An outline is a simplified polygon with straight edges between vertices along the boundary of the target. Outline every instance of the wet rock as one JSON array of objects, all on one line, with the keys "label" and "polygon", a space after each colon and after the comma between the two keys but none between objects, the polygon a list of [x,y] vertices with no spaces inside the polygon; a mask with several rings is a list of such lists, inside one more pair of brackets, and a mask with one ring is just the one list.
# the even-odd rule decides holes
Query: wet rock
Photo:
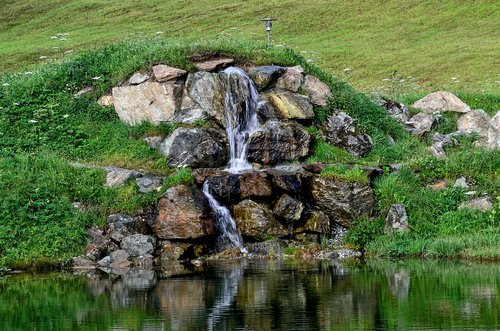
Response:
[{"label": "wet rock", "polygon": [[136,72],[138,73],[135,73],[129,78],[128,83],[131,85],[137,85],[145,82],[150,79],[150,76],[146,73]]},{"label": "wet rock", "polygon": [[304,204],[298,200],[295,199],[286,194],[284,194],[278,199],[274,205],[273,212],[276,215],[284,219],[289,222],[293,222],[298,220],[301,218],[304,208]]},{"label": "wet rock", "polygon": [[211,168],[224,166],[227,162],[228,158],[228,152],[224,136],[220,131],[210,128],[181,128],[176,129],[169,137],[168,136],[160,146],[160,152],[167,157],[167,165],[174,167]]},{"label": "wet rock", "polygon": [[210,117],[207,112],[199,107],[197,103],[189,96],[185,96],[182,100],[180,110],[176,111],[173,121],[175,123],[179,123],[192,124],[198,121],[206,120]]},{"label": "wet rock", "polygon": [[333,115],[328,117],[325,126],[326,138],[329,143],[345,149],[350,153],[356,156],[362,156],[369,152],[373,145],[371,137],[364,133],[357,133],[356,127],[352,118],[344,112],[338,112]]},{"label": "wet rock", "polygon": [[461,116],[457,121],[457,128],[464,133],[469,134],[475,133],[481,138],[486,138],[488,135],[488,131],[490,127],[490,116],[481,109],[473,110]]},{"label": "wet rock", "polygon": [[116,250],[110,254],[111,262],[110,267],[114,269],[118,269],[130,267],[131,263],[129,260],[130,255],[124,250]]},{"label": "wet rock", "polygon": [[305,212],[305,220],[303,224],[295,228],[294,231],[295,233],[310,232],[318,233],[323,235],[330,236],[330,220],[326,214],[320,211],[313,210]]},{"label": "wet rock", "polygon": [[390,116],[392,117],[398,121],[404,123],[408,121],[410,119],[408,107],[405,105],[396,101],[391,100],[385,97],[382,97],[376,101],[379,105],[386,109]]},{"label": "wet rock", "polygon": [[256,132],[250,136],[247,147],[247,157],[249,161],[267,165],[270,164],[277,164],[286,161],[296,160],[305,157],[309,154],[309,149],[312,142],[312,136],[300,126],[294,123],[285,123],[269,121],[262,128],[262,130]]},{"label": "wet rock", "polygon": [[106,236],[117,242],[121,242],[124,237],[139,233],[140,234],[146,234],[149,232],[149,228],[147,222],[143,219],[139,217],[134,217],[124,214],[112,214],[108,216],[105,232]]},{"label": "wet rock", "polygon": [[409,121],[405,123],[407,131],[416,136],[421,136],[425,133],[431,130],[433,124],[434,124],[435,120],[434,116],[421,112],[412,117]]},{"label": "wet rock", "polygon": [[246,173],[237,174],[223,173],[212,176],[206,179],[209,185],[209,191],[218,201],[227,202],[232,202],[237,201],[251,197],[269,197],[272,193],[272,189],[267,177],[267,173],[255,171],[245,172]]},{"label": "wet rock", "polygon": [[375,199],[373,189],[367,184],[352,182],[351,183],[339,181],[333,178],[314,176],[309,179],[309,188],[311,195],[312,201],[316,207],[327,215],[331,221],[335,221],[345,227],[349,228],[353,220],[363,216],[369,216],[373,211],[375,207]]},{"label": "wet rock", "polygon": [[153,253],[155,248],[155,243],[152,237],[147,235],[139,234],[135,234],[133,235],[127,236],[122,239],[121,245],[122,249],[126,251],[130,256],[135,257],[141,256],[148,255]]},{"label": "wet rock", "polygon": [[281,237],[285,236],[289,233],[274,217],[272,213],[257,203],[250,200],[244,200],[233,207],[235,221],[238,229],[243,236],[251,240],[259,241],[263,241],[272,237]]},{"label": "wet rock", "polygon": [[309,97],[298,94],[296,94],[286,91],[271,91],[273,92],[266,93],[265,96],[268,101],[274,108],[279,114],[277,118],[285,119],[289,119],[310,120],[314,118],[314,113],[312,104]]},{"label": "wet rock", "polygon": [[141,176],[141,173],[133,170],[126,169],[114,167],[109,167],[105,170],[107,171],[106,177],[106,181],[105,186],[109,187],[114,188],[118,187],[124,184],[128,181],[134,178]]},{"label": "wet rock", "polygon": [[426,113],[443,112],[447,112],[447,111],[463,113],[470,111],[470,107],[453,94],[448,92],[436,92],[429,94],[414,103],[413,107],[421,110]]},{"label": "wet rock", "polygon": [[264,122],[271,121],[282,120],[283,116],[280,111],[273,106],[267,99],[264,99],[259,101],[258,106],[256,110],[258,116],[261,121],[261,123],[266,123]]},{"label": "wet rock", "polygon": [[[210,117],[223,127],[225,127],[225,112],[224,107],[225,91],[224,84],[219,74],[206,72],[197,72],[193,74],[189,74],[186,83],[186,93],[197,106],[189,105],[189,103],[185,103],[183,109],[202,109]],[[190,102],[188,99],[183,102]]]},{"label": "wet rock", "polygon": [[154,191],[158,191],[161,189],[163,181],[163,177],[161,176],[154,175],[150,174],[148,174],[136,179],[136,183],[139,189],[139,192],[144,193],[146,193]]},{"label": "wet rock", "polygon": [[301,66],[296,66],[294,67],[290,67],[286,68],[286,72],[279,78],[275,86],[280,89],[284,89],[292,92],[297,93],[303,84],[305,79],[304,76],[304,72]]},{"label": "wet rock", "polygon": [[284,67],[276,66],[262,66],[258,67],[253,67],[248,70],[248,75],[254,82],[258,90],[262,91],[270,87],[284,74],[286,69]]},{"label": "wet rock", "polygon": [[483,211],[483,212],[491,210],[493,207],[492,201],[490,197],[486,196],[487,197],[482,197],[474,199],[461,203],[458,208],[461,209],[467,209]]},{"label": "wet rock", "polygon": [[194,63],[195,66],[198,70],[203,71],[216,71],[226,67],[234,63],[234,59],[230,58],[220,58],[216,59],[212,59],[208,61]]},{"label": "wet rock", "polygon": [[268,197],[272,195],[272,189],[268,179],[267,173],[263,172],[248,172],[239,175],[239,180],[240,198],[242,199],[254,197]]},{"label": "wet rock", "polygon": [[408,221],[406,210],[404,205],[400,204],[393,204],[389,210],[385,222],[384,233],[390,234],[396,232],[400,233],[409,232]]},{"label": "wet rock", "polygon": [[159,149],[162,142],[164,141],[165,137],[161,136],[149,136],[142,139],[151,146],[151,148],[155,149]]},{"label": "wet rock", "polygon": [[273,168],[268,170],[268,172],[272,185],[279,190],[295,194],[302,192],[302,184],[304,175],[300,172],[294,171],[285,171]]},{"label": "wet rock", "polygon": [[72,268],[77,269],[94,269],[96,266],[95,262],[83,257],[73,257],[70,262]]},{"label": "wet rock", "polygon": [[171,121],[177,106],[177,101],[179,90],[179,86],[172,84],[162,84],[155,82],[146,82],[139,85],[116,87],[112,88],[113,101],[116,111],[121,121],[129,125],[137,125],[143,122],[148,122],[155,125]]},{"label": "wet rock", "polygon": [[469,186],[465,177],[462,176],[462,177],[457,178],[453,186],[453,187],[460,188],[468,189],[469,187]]},{"label": "wet rock", "polygon": [[359,258],[362,256],[362,252],[356,250],[348,249],[339,249],[332,252],[326,256],[326,258],[336,260],[344,260],[348,259]]},{"label": "wet rock", "polygon": [[181,242],[163,241],[161,247],[161,260],[163,265],[167,261],[176,260],[180,260],[182,256],[186,254],[186,251],[193,245],[189,243]]},{"label": "wet rock", "polygon": [[248,244],[245,246],[250,256],[271,257],[279,257],[283,255],[284,248],[289,247],[285,241],[278,239],[273,239],[275,240],[270,240],[262,242]]},{"label": "wet rock", "polygon": [[113,105],[114,100],[113,99],[112,95],[104,95],[100,97],[97,102],[99,105],[103,107],[107,107]]},{"label": "wet rock", "polygon": [[187,73],[185,70],[180,69],[168,66],[169,65],[155,65],[157,66],[153,66],[153,74],[157,82],[163,82],[165,81],[174,79],[179,77]]},{"label": "wet rock", "polygon": [[178,185],[167,190],[164,195],[160,198],[158,205],[158,214],[154,226],[154,232],[158,238],[171,240],[180,239],[197,239],[207,235],[216,234],[213,223],[209,216],[208,202],[202,192],[194,188],[188,187],[184,185]]},{"label": "wet rock", "polygon": [[323,107],[327,105],[328,99],[332,97],[331,89],[324,83],[315,77],[310,75],[305,76],[305,81],[303,85],[303,89],[310,98],[313,104],[319,106]]}]

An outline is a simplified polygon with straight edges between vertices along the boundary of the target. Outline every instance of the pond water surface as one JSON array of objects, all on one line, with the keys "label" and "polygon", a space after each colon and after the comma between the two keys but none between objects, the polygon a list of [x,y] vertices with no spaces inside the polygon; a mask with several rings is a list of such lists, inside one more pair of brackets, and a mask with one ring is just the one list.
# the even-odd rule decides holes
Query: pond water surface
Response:
[{"label": "pond water surface", "polygon": [[173,264],[161,272],[143,272],[123,271],[118,274],[99,272],[83,275],[73,275],[65,273],[7,275],[0,278],[0,330],[248,330],[500,330],[500,264],[474,264],[428,261],[391,262],[383,261],[344,265],[329,261],[310,262],[267,260],[247,260],[227,262],[211,262],[202,268]]}]

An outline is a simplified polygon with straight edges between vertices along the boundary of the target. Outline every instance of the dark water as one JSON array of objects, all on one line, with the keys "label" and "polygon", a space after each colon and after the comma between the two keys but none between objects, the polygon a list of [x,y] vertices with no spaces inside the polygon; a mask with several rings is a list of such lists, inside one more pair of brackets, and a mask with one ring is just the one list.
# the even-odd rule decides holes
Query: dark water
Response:
[{"label": "dark water", "polygon": [[325,261],[312,263],[283,261],[240,261],[209,264],[202,269],[193,270],[174,263],[162,273],[146,272],[129,272],[118,275],[99,274],[75,275],[60,273],[31,275],[23,274],[0,278],[0,330],[247,330],[500,330],[500,264],[461,264],[437,262],[376,262],[354,265],[341,265]]}]

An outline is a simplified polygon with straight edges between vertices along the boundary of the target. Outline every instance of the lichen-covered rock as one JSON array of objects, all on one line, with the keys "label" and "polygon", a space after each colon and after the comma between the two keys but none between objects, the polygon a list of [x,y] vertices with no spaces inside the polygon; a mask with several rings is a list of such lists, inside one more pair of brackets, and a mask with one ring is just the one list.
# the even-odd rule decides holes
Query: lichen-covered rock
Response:
[{"label": "lichen-covered rock", "polygon": [[209,191],[212,196],[219,201],[228,202],[232,202],[254,197],[269,197],[272,193],[272,189],[268,179],[267,173],[256,171],[250,171],[244,173],[238,174],[222,173],[206,178],[209,185]]},{"label": "lichen-covered rock", "polygon": [[155,65],[157,66],[153,66],[153,74],[157,82],[163,82],[165,81],[174,79],[179,77],[187,73],[185,70],[180,69],[168,66],[169,65]]},{"label": "lichen-covered rock", "polygon": [[493,205],[490,196],[485,196],[487,197],[482,197],[474,199],[464,202],[460,204],[459,209],[467,209],[483,211],[484,212],[492,209]]},{"label": "lichen-covered rock", "polygon": [[430,94],[429,94],[414,103],[413,107],[421,110],[426,113],[443,112],[447,112],[449,111],[454,112],[465,113],[470,111],[470,107],[457,97],[449,92],[435,92]]},{"label": "lichen-covered rock", "polygon": [[284,89],[292,92],[297,93],[303,84],[305,79],[304,76],[304,72],[303,68],[299,66],[291,67],[286,68],[286,72],[279,78],[275,86],[280,89]]},{"label": "lichen-covered rock", "polygon": [[408,222],[408,217],[406,211],[405,206],[401,204],[393,204],[389,210],[385,222],[384,233],[390,234],[394,232],[403,233],[409,231]]},{"label": "lichen-covered rock", "polygon": [[184,242],[162,241],[160,249],[161,247],[160,259],[163,265],[167,261],[175,260],[179,260],[193,244]]},{"label": "lichen-covered rock", "polygon": [[259,67],[253,67],[248,70],[248,76],[254,81],[256,86],[259,91],[262,91],[270,87],[284,74],[286,70],[284,67],[276,66],[261,66]]},{"label": "lichen-covered rock", "polygon": [[398,121],[404,123],[408,121],[410,119],[408,107],[407,106],[403,104],[389,99],[385,97],[380,98],[376,101],[379,105],[386,109],[390,116],[397,120]]},{"label": "lichen-covered rock", "polygon": [[[207,72],[197,72],[193,74],[189,74],[186,83],[186,94],[196,105],[192,105],[184,104],[183,109],[202,109],[211,118],[215,120],[220,126],[225,127],[225,112],[224,108],[225,90],[224,84],[219,74]],[[184,100],[184,102],[192,102],[188,100]]]},{"label": "lichen-covered rock", "polygon": [[283,194],[275,203],[273,209],[273,213],[278,216],[284,219],[289,223],[293,223],[301,218],[304,208],[304,204],[300,201],[291,197],[287,194]]},{"label": "lichen-covered rock", "polygon": [[373,190],[369,185],[356,182],[347,182],[339,181],[333,178],[317,176],[309,177],[309,188],[312,200],[316,208],[326,214],[330,220],[338,223],[348,228],[353,220],[363,216],[369,216],[373,211],[375,207],[375,198]]},{"label": "lichen-covered rock", "polygon": [[251,240],[262,241],[270,238],[268,237],[280,237],[288,235],[290,233],[274,218],[273,214],[262,206],[251,200],[244,200],[233,207],[235,221],[238,229],[243,236]]},{"label": "lichen-covered rock", "polygon": [[326,131],[326,140],[330,143],[346,150],[350,153],[356,156],[362,156],[368,153],[371,149],[373,145],[371,137],[364,133],[357,133],[354,119],[345,113],[343,112],[337,112],[327,118],[324,130]]},{"label": "lichen-covered rock", "polygon": [[265,94],[265,96],[269,102],[279,114],[277,117],[283,119],[289,119],[310,120],[314,118],[314,113],[312,104],[309,97],[298,94],[293,93],[286,91],[273,91]]},{"label": "lichen-covered rock", "polygon": [[146,193],[154,191],[158,191],[161,189],[163,181],[163,177],[155,175],[149,174],[143,176],[136,179],[136,183],[139,189],[139,192],[144,193]]},{"label": "lichen-covered rock", "polygon": [[210,128],[181,128],[176,129],[169,137],[168,136],[160,146],[160,152],[167,157],[167,165],[174,167],[211,168],[224,166],[227,162],[228,158],[228,152],[224,135],[220,131]]},{"label": "lichen-covered rock", "polygon": [[421,136],[425,133],[430,131],[435,121],[434,116],[421,112],[413,116],[410,120],[405,123],[407,131],[416,136]]},{"label": "lichen-covered rock", "polygon": [[262,164],[277,164],[286,161],[296,160],[308,156],[312,139],[311,135],[299,125],[294,123],[285,123],[269,121],[261,129],[250,136],[247,147],[247,157],[250,162],[254,162]]},{"label": "lichen-covered rock", "polygon": [[330,236],[331,229],[329,217],[321,211],[313,210],[305,212],[305,219],[304,223],[294,229],[294,233],[311,232],[318,233],[326,236]]},{"label": "lichen-covered rock", "polygon": [[303,84],[303,88],[306,93],[310,98],[313,104],[319,106],[323,107],[327,105],[328,99],[332,97],[332,93],[329,87],[324,83],[317,78],[311,75],[307,75]]},{"label": "lichen-covered rock", "polygon": [[214,226],[209,214],[208,203],[202,192],[197,189],[183,185],[178,185],[167,190],[158,203],[158,214],[154,226],[154,232],[158,238],[170,240],[187,239],[197,239],[209,235],[215,234]]},{"label": "lichen-covered rock", "polygon": [[121,242],[121,248],[127,252],[130,256],[135,257],[147,255],[151,255],[155,249],[155,243],[154,239],[150,236],[141,234],[135,234],[128,236],[124,237]]},{"label": "lichen-covered rock", "polygon": [[129,125],[137,125],[143,122],[148,122],[155,125],[171,121],[177,108],[179,93],[181,91],[180,86],[172,83],[166,84],[162,84],[155,82],[146,82],[141,84],[128,86],[116,87],[112,89],[113,102],[117,113],[121,121]]}]

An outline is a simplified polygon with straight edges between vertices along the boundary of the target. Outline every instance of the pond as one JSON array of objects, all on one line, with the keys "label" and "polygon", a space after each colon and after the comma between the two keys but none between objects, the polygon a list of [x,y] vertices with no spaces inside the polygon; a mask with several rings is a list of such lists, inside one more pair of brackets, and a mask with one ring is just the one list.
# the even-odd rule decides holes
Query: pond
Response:
[{"label": "pond", "polygon": [[0,277],[0,330],[249,330],[500,330],[500,265],[430,261],[371,261],[364,263],[341,264],[331,261],[244,260],[239,261],[211,262],[201,267],[175,263],[160,272],[123,270],[114,274],[107,274],[101,271],[78,275],[66,273],[31,274],[25,273]]}]

